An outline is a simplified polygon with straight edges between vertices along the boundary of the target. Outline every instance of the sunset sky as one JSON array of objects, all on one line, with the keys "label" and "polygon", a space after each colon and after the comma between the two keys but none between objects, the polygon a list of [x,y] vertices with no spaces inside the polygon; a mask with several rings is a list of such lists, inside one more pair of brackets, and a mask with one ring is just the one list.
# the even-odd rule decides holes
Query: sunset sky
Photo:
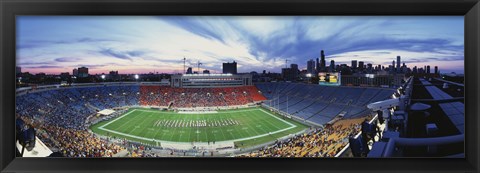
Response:
[{"label": "sunset sky", "polygon": [[22,71],[33,73],[44,72],[50,74],[58,74],[62,72],[72,72],[73,68],[84,66],[89,68],[91,74],[100,73],[108,73],[111,69],[123,74],[156,72],[165,73],[181,73],[183,69],[183,57],[187,58],[187,67],[192,66],[196,72],[198,60],[202,63],[201,70],[207,69],[214,73],[221,73],[222,63],[236,60],[239,72],[261,71],[280,72],[285,65],[285,59],[289,60],[288,64],[295,63],[301,68],[306,68],[307,60],[320,57],[320,49],[325,51],[327,64],[333,59],[336,64],[345,63],[350,65],[351,60],[365,61],[365,63],[379,64],[387,66],[399,55],[408,67],[429,65],[438,66],[442,73],[453,72],[464,73],[464,16],[458,16],[344,16],[196,16],[28,16],[17,16],[17,66],[22,67]]}]

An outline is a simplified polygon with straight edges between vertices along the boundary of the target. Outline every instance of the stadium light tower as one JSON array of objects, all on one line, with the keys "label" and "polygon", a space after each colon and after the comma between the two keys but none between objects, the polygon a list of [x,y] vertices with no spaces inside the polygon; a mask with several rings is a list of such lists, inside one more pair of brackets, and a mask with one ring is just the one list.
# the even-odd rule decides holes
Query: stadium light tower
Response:
[{"label": "stadium light tower", "polygon": [[101,77],[103,83],[106,77],[103,73],[101,76]]},{"label": "stadium light tower", "polygon": [[184,66],[183,67],[184,71],[183,69],[183,74],[187,73],[186,72],[185,70],[186,66],[186,59],[184,56],[183,60]]},{"label": "stadium light tower", "polygon": [[134,77],[137,82],[139,78],[139,75],[137,74],[135,74]]},{"label": "stadium light tower", "polygon": [[198,60],[197,67],[197,71],[200,75],[200,69],[199,71],[200,65],[204,65],[199,61]]}]

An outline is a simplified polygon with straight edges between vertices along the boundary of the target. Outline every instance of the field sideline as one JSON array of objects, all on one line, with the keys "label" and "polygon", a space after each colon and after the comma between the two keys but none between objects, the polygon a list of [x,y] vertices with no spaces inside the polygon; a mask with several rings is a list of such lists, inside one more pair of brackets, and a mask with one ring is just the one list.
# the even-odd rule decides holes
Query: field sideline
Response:
[{"label": "field sideline", "polygon": [[159,145],[162,141],[177,142],[210,142],[231,141],[235,143],[235,146],[242,148],[265,143],[287,135],[296,133],[301,131],[308,127],[297,122],[275,115],[271,112],[262,108],[253,108],[233,110],[226,110],[218,111],[218,113],[192,114],[179,113],[147,109],[135,108],[120,116],[111,120],[101,122],[91,126],[92,131],[98,134],[126,138],[130,140],[145,143],[152,145]]}]

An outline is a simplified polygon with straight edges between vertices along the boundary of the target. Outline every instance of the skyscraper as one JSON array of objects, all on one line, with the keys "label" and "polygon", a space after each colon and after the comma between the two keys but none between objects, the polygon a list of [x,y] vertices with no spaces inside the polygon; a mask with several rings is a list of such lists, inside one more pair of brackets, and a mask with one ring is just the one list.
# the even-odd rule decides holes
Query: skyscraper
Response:
[{"label": "skyscraper", "polygon": [[223,63],[223,73],[226,74],[226,73],[237,74],[237,64],[234,60],[232,63]]},{"label": "skyscraper", "polygon": [[321,71],[325,71],[326,63],[325,59],[324,50],[321,50],[321,56],[320,67]]},{"label": "skyscraper", "polygon": [[357,67],[357,60],[352,60],[351,63],[351,67],[352,69],[356,69]]},{"label": "skyscraper", "polygon": [[400,71],[401,57],[399,56],[397,56],[397,62],[396,71],[399,72],[400,72]]},{"label": "skyscraper", "polygon": [[307,73],[313,74],[314,72],[315,74],[315,61],[313,59],[309,59],[311,60],[307,61]]},{"label": "skyscraper", "polygon": [[438,66],[435,66],[434,68],[435,74],[438,74]]},{"label": "skyscraper", "polygon": [[331,60],[330,65],[329,69],[330,67],[329,71],[330,69],[330,72],[334,72],[335,70],[335,61],[333,60]]},{"label": "skyscraper", "polygon": [[316,58],[316,60],[315,71],[318,72],[320,71],[319,60],[319,58]]},{"label": "skyscraper", "polygon": [[430,74],[430,66],[428,65],[426,69],[426,73],[429,74]]},{"label": "skyscraper", "polygon": [[358,64],[358,68],[359,70],[363,70],[364,68],[364,62],[363,61],[359,61]]}]

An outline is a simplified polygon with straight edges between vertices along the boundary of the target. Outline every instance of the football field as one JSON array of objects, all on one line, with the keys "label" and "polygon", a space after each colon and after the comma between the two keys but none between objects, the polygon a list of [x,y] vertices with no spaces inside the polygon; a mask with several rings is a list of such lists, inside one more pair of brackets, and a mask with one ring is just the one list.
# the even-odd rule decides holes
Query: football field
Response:
[{"label": "football field", "polygon": [[91,128],[94,133],[109,136],[113,136],[158,146],[163,142],[214,142],[229,141],[234,142],[237,147],[246,147],[260,144],[272,141],[278,138],[299,132],[307,128],[307,126],[283,117],[278,116],[268,110],[260,108],[255,108],[231,110],[227,110],[205,113],[178,113],[170,111],[164,111],[149,109],[139,109],[131,109],[124,114],[116,118],[93,125]]}]

